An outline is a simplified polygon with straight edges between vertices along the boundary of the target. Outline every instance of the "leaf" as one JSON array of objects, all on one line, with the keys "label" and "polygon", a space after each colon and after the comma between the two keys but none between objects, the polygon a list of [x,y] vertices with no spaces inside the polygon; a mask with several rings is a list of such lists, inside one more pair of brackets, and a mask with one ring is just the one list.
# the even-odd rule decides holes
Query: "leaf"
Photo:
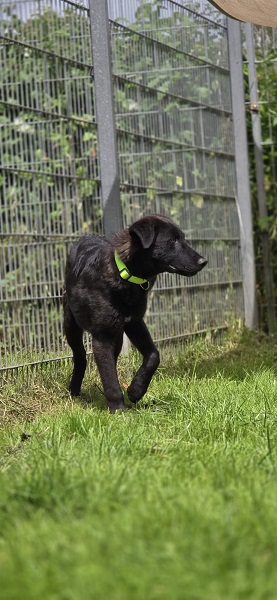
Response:
[{"label": "leaf", "polygon": [[147,198],[151,201],[155,199],[156,193],[154,189],[147,189]]},{"label": "leaf", "polygon": [[191,194],[191,199],[194,205],[199,209],[203,207],[204,201],[203,195],[201,195],[193,194],[192,196]]},{"label": "leaf", "polygon": [[85,142],[89,141],[93,139],[95,139],[95,134],[91,132],[88,131],[84,133],[83,140]]},{"label": "leaf", "polygon": [[267,217],[259,217],[258,219],[258,223],[260,230],[264,232],[268,231],[269,223],[269,218]]}]

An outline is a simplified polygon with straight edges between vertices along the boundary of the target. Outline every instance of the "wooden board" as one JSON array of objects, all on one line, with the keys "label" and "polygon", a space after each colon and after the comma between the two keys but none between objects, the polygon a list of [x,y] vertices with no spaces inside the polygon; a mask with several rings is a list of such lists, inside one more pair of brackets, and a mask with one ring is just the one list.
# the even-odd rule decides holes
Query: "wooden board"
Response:
[{"label": "wooden board", "polygon": [[227,15],[241,21],[250,22],[261,25],[273,27],[277,27],[277,0],[210,0],[213,5]]}]

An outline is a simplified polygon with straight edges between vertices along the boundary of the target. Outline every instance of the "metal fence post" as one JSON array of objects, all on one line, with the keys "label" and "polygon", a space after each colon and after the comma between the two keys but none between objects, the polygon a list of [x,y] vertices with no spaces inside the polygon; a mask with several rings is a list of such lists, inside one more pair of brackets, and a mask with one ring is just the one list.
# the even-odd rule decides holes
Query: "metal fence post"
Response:
[{"label": "metal fence post", "polygon": [[113,98],[112,70],[107,0],[89,0],[89,9],[94,80],[95,94],[95,109],[96,113],[101,180],[103,215],[103,224],[104,234],[109,238],[113,232],[120,230],[123,224],[120,198],[118,158]]},{"label": "metal fence post", "polygon": [[[121,229],[123,225],[122,211],[120,197],[118,154],[115,123],[113,83],[112,78],[112,67],[108,9],[107,0],[89,0],[89,7],[91,40],[95,93],[95,106],[97,122],[98,143],[100,164],[102,198],[103,216],[103,229],[106,237],[110,238],[113,233]],[[130,347],[128,339],[124,333],[123,353],[128,353]]]},{"label": "metal fence post", "polygon": [[[262,136],[260,115],[259,108],[259,98],[257,82],[257,77],[255,61],[254,34],[253,25],[246,22],[245,27],[246,44],[248,67],[248,77],[250,94],[252,131],[254,145],[255,167],[259,215],[263,219],[267,220],[268,214],[266,200],[265,182],[262,143]],[[268,332],[273,333],[276,329],[276,321],[274,301],[274,290],[273,277],[271,265],[271,258],[269,236],[267,227],[260,232],[262,251],[264,284],[264,289],[266,305]]]},{"label": "metal fence post", "polygon": [[255,260],[253,237],[253,231],[249,174],[248,150],[245,111],[244,85],[243,76],[242,48],[240,23],[230,18],[227,19],[228,35],[228,45],[231,91],[235,153],[235,158],[237,185],[238,208],[240,223],[241,253],[243,281],[244,300],[245,310],[245,323],[247,327],[252,328],[257,327],[258,323],[257,316]]}]

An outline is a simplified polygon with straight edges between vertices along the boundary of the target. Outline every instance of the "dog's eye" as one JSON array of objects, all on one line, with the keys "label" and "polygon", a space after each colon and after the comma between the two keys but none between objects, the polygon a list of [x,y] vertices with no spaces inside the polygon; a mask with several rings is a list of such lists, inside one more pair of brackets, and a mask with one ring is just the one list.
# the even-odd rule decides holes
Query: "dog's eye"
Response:
[{"label": "dog's eye", "polygon": [[177,237],[173,237],[171,240],[172,243],[175,244],[179,243],[179,238]]}]

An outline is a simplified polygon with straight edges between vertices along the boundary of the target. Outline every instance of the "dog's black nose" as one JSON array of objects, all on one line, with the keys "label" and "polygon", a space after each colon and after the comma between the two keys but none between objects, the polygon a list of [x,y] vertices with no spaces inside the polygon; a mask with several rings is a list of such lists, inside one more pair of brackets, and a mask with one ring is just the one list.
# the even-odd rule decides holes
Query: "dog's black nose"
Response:
[{"label": "dog's black nose", "polygon": [[207,263],[208,263],[207,259],[206,259],[202,257],[200,257],[197,262],[198,265],[202,268],[204,268]]}]

